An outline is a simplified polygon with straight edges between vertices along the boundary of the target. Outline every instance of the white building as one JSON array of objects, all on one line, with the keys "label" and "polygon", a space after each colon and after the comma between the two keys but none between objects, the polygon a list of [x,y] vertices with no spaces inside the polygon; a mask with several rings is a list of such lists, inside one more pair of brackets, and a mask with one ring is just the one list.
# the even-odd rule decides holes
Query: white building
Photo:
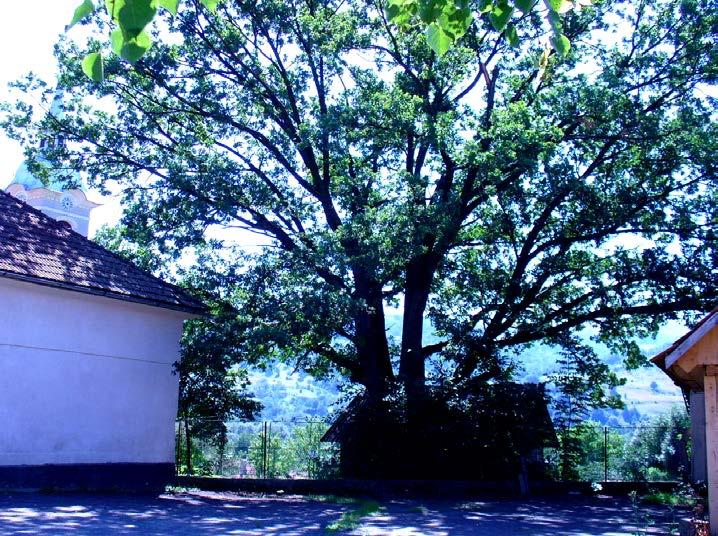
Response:
[{"label": "white building", "polygon": [[46,186],[29,172],[24,162],[17,172],[13,181],[6,190],[10,194],[64,224],[71,229],[87,237],[89,225],[90,211],[100,205],[88,200],[82,190],[74,188],[66,190],[56,184],[50,184]]},{"label": "white building", "polygon": [[178,378],[173,372],[173,364],[178,358],[183,321],[203,311],[203,305],[178,287],[165,283],[85,238],[89,213],[93,206],[79,190],[63,191],[32,182],[23,174],[7,189],[16,197],[0,192],[0,488],[75,487],[137,487],[167,483],[174,471],[174,425],[177,407]]}]

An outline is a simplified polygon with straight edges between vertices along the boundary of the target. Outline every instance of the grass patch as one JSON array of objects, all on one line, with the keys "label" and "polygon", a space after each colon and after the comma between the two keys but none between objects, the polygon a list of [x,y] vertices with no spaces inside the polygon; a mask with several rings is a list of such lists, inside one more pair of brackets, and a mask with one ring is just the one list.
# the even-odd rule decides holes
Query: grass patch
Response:
[{"label": "grass patch", "polygon": [[181,486],[175,486],[169,485],[165,487],[164,492],[170,494],[192,493],[202,491],[198,488],[187,487]]},{"label": "grass patch", "polygon": [[690,507],[695,506],[697,500],[693,496],[685,493],[677,492],[655,492],[642,496],[640,499],[641,503],[649,505],[672,506],[681,506]]},{"label": "grass patch", "polygon": [[340,519],[330,524],[326,527],[325,532],[330,533],[334,533],[342,531],[350,531],[358,528],[362,519],[375,513],[383,509],[378,502],[369,500],[357,501],[358,506],[354,509],[343,513]]}]

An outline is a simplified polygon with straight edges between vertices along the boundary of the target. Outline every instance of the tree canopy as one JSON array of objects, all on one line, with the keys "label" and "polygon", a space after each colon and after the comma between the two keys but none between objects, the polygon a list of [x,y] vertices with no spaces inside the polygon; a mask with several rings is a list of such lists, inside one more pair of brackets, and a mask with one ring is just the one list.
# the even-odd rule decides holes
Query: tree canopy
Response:
[{"label": "tree canopy", "polygon": [[[104,0],[104,10],[99,9],[93,0],[83,0],[75,10],[67,30],[99,11],[105,12],[114,26],[109,38],[113,52],[133,65],[152,47],[152,41],[148,28],[162,8],[175,16],[180,6],[180,0]],[[386,6],[386,12],[391,22],[406,30],[417,23],[425,28],[427,42],[437,54],[444,54],[455,41],[464,34],[473,21],[472,7],[467,0],[390,0]],[[508,42],[515,45],[519,40],[519,34],[512,19],[515,13],[526,17],[541,4],[535,0],[481,0],[478,5],[478,13],[486,18],[497,31],[502,32]],[[564,34],[560,14],[590,4],[592,0],[543,0],[544,15],[554,34],[551,43],[560,53],[565,54],[570,47],[570,42]],[[87,77],[96,82],[104,81],[104,61],[102,52],[98,50],[87,54],[82,62],[82,68]],[[198,0],[209,12],[214,12],[221,0]]]},{"label": "tree canopy", "polygon": [[[398,31],[388,20],[382,4],[371,0],[234,0],[221,3],[212,15],[192,1],[165,23],[174,37],[156,45],[130,70],[122,69],[117,58],[106,61],[104,84],[94,84],[83,75],[78,60],[86,51],[67,41],[59,44],[60,85],[68,90],[67,114],[32,124],[32,110],[23,104],[5,114],[5,131],[32,144],[43,138],[61,136],[67,143],[52,145],[46,159],[85,171],[95,185],[117,182],[124,187],[125,225],[135,241],[178,256],[195,246],[222,248],[248,231],[263,238],[268,246],[223,258],[239,268],[234,303],[254,320],[245,327],[256,354],[290,359],[300,368],[320,374],[337,369],[378,397],[396,380],[417,394],[428,381],[458,386],[510,375],[514,352],[540,340],[570,349],[585,345],[584,328],[637,364],[641,357],[632,337],[656,331],[661,323],[682,313],[710,309],[718,299],[715,101],[705,91],[715,83],[718,66],[716,5],[710,0],[606,2],[566,14],[562,28],[572,45],[565,58],[533,46],[554,33],[541,16],[520,17],[514,24],[524,38],[513,47],[489,21],[479,18],[447,53],[438,56],[427,43],[421,27]],[[387,336],[387,307],[402,311],[402,334],[398,340]],[[110,104],[90,106],[88,95]],[[30,79],[18,86],[29,91],[36,82]]]}]

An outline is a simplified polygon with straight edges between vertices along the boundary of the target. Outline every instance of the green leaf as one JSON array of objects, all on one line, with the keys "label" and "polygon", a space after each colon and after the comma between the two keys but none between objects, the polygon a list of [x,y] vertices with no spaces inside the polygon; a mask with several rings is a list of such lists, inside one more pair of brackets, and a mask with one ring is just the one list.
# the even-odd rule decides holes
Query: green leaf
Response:
[{"label": "green leaf", "polygon": [[160,6],[169,11],[172,15],[176,15],[178,10],[179,0],[159,0]]},{"label": "green leaf", "polygon": [[127,61],[133,64],[137,62],[152,46],[152,41],[149,35],[144,31],[128,40],[119,27],[111,33],[111,42],[113,51]]},{"label": "green leaf", "polygon": [[433,0],[420,0],[418,4],[418,13],[421,20],[426,24],[436,21],[441,14],[444,7],[441,2],[437,2]]},{"label": "green leaf", "polygon": [[519,40],[517,31],[515,25],[511,24],[506,28],[505,35],[508,43],[512,46],[516,46],[519,44]]},{"label": "green leaf", "polygon": [[488,13],[492,11],[494,7],[493,2],[490,0],[481,0],[478,7],[479,12],[483,14]]},{"label": "green leaf", "polygon": [[156,15],[158,7],[158,0],[121,0],[125,4],[118,10],[118,24],[122,29],[126,38],[132,38],[140,34]]},{"label": "green leaf", "polygon": [[87,55],[82,62],[82,69],[85,75],[92,80],[98,83],[104,81],[104,75],[103,58],[99,52],[95,52]]},{"label": "green leaf", "polygon": [[550,9],[557,13],[563,13],[571,9],[572,5],[569,0],[547,0],[549,5]]},{"label": "green leaf", "polygon": [[432,49],[437,55],[441,56],[447,52],[454,40],[436,23],[431,23],[426,29],[426,36],[427,42]]},{"label": "green leaf", "polygon": [[95,7],[91,0],[85,0],[75,9],[73,17],[70,23],[66,29],[69,29],[82,20],[94,12]]},{"label": "green leaf", "polygon": [[111,40],[111,45],[113,50],[117,55],[121,56],[122,48],[124,44],[124,36],[122,32],[122,29],[118,27],[112,31],[110,36]]},{"label": "green leaf", "polygon": [[403,7],[395,3],[391,2],[385,7],[385,12],[389,21],[395,24],[399,25],[399,22],[397,22],[401,17],[404,12]]},{"label": "green leaf", "polygon": [[215,12],[217,8],[217,7],[221,0],[200,0],[203,5],[211,12]]},{"label": "green leaf", "polygon": [[561,17],[555,12],[549,11],[547,15],[547,19],[551,27],[555,34],[561,33],[562,27]]},{"label": "green leaf", "polygon": [[489,15],[489,19],[494,28],[498,31],[503,31],[507,24],[513,12],[513,7],[506,2],[502,2],[499,4],[494,6],[494,8]]},{"label": "green leaf", "polygon": [[111,18],[117,23],[119,10],[124,6],[124,0],[105,0],[105,6],[108,13]]},{"label": "green leaf", "polygon": [[534,0],[515,0],[515,4],[518,9],[522,11],[522,13],[526,14],[530,12],[534,4]]},{"label": "green leaf", "polygon": [[468,8],[459,8],[461,9],[456,9],[446,17],[446,24],[443,26],[445,31],[451,35],[455,39],[457,39],[465,34],[474,19],[471,10]]},{"label": "green leaf", "polygon": [[413,16],[411,10],[416,8],[415,2],[413,0],[409,1],[405,0],[389,0],[386,9],[387,17],[392,23],[401,28],[405,27],[410,23]]},{"label": "green leaf", "polygon": [[565,35],[561,34],[553,37],[552,39],[552,43],[555,49],[560,55],[565,57],[568,53],[571,45],[569,39]]}]

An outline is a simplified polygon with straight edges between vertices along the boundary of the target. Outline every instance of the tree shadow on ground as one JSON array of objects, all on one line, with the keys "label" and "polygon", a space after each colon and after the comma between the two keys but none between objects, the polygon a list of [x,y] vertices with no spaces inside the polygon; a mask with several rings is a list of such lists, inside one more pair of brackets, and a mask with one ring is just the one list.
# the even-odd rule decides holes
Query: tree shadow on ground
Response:
[{"label": "tree shadow on ground", "polygon": [[17,494],[0,497],[0,534],[61,534],[68,533],[93,535],[124,534],[172,534],[178,536],[188,534],[217,535],[221,534],[252,535],[278,534],[287,535],[324,534],[326,526],[338,519],[349,506],[323,503],[297,498],[260,498],[216,494],[187,494],[165,495],[159,497],[116,495],[55,495]]},{"label": "tree shadow on ground", "polygon": [[650,534],[667,534],[678,513],[666,509],[636,505],[625,499],[580,497],[571,498],[512,500],[468,501],[457,503],[414,502],[389,504],[382,513],[365,521],[362,530],[362,534],[390,534],[440,536],[438,535],[505,536],[523,534],[535,536],[582,536]]},{"label": "tree shadow on ground", "polygon": [[[352,504],[339,504],[298,497],[267,497],[245,496],[229,493],[194,492],[154,496],[75,494],[13,494],[0,496],[0,535],[21,534],[60,535],[69,533],[87,535],[195,535],[298,535],[327,534],[327,527],[353,508]],[[638,507],[626,500],[582,498],[472,501],[385,501],[380,511],[362,520],[355,534],[446,535],[475,535],[498,536],[521,534],[540,536],[558,535],[575,536],[584,535],[667,534],[673,515],[665,509]]]}]

